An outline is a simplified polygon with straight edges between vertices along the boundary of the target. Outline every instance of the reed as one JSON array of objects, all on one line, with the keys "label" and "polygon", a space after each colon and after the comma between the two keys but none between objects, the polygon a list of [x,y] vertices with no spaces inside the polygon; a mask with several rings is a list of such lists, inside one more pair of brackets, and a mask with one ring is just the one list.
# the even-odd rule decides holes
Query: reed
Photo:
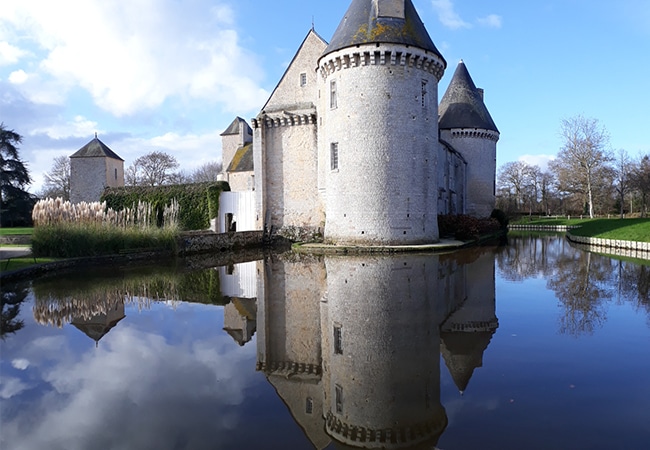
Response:
[{"label": "reed", "polygon": [[178,202],[174,200],[162,210],[162,227],[158,227],[158,215],[152,205],[141,201],[132,207],[117,211],[106,207],[106,202],[100,202],[72,204],[59,198],[38,201],[33,210],[34,231],[32,237],[32,251],[35,256],[48,257],[73,257],[117,254],[121,251],[139,249],[175,250],[178,231]]}]

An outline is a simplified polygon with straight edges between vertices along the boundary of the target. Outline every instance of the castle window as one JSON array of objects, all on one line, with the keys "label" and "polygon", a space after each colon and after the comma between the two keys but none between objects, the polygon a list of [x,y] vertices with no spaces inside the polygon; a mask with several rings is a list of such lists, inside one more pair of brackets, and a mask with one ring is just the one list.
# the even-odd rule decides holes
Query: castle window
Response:
[{"label": "castle window", "polygon": [[308,414],[312,414],[313,410],[313,400],[311,397],[307,397],[306,400],[306,413]]},{"label": "castle window", "polygon": [[343,405],[342,407],[343,399],[343,392],[342,394],[343,389],[339,384],[335,385],[335,405],[336,413],[340,413],[339,414],[343,413]]},{"label": "castle window", "polygon": [[115,181],[116,179],[117,181],[118,176],[118,172],[116,167],[114,170]]},{"label": "castle window", "polygon": [[339,158],[338,147],[338,143],[331,143],[330,154],[331,170],[338,170],[339,166]]},{"label": "castle window", "polygon": [[330,108],[334,109],[337,108],[337,85],[336,80],[331,80],[330,83]]},{"label": "castle window", "polygon": [[303,73],[300,74],[300,86],[303,87],[307,85],[307,74],[303,72]]},{"label": "castle window", "polygon": [[428,80],[424,79],[422,79],[421,88],[421,100],[422,108],[426,108],[428,107],[428,103],[427,98],[428,100],[427,92],[427,88]]},{"label": "castle window", "polygon": [[334,353],[337,354],[341,354],[343,353],[342,346],[342,327],[339,325],[335,325],[333,330],[334,336]]}]

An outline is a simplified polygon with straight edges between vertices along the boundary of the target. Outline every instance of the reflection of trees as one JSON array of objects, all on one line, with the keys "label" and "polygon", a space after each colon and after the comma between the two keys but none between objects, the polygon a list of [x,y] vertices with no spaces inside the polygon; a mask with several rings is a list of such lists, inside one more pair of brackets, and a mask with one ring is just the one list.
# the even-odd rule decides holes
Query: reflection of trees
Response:
[{"label": "reflection of trees", "polygon": [[603,324],[606,319],[605,302],[617,297],[622,300],[632,302],[636,308],[645,310],[650,322],[650,267],[591,253],[568,242],[562,234],[522,233],[510,233],[509,238],[509,245],[500,249],[496,256],[499,274],[504,278],[511,281],[520,281],[530,278],[542,277],[546,279],[548,288],[554,291],[565,311],[560,320],[560,332],[576,336],[585,333],[591,333]]},{"label": "reflection of trees", "polygon": [[548,277],[552,275],[555,267],[554,261],[563,254],[568,246],[565,241],[563,235],[555,234],[519,235],[512,233],[509,237],[509,246],[501,247],[497,257],[498,270],[501,276],[509,281],[521,281],[528,278],[540,276]]},{"label": "reflection of trees", "polygon": [[20,307],[29,293],[29,288],[27,284],[18,284],[10,287],[3,286],[0,299],[1,312],[0,331],[0,338],[4,339],[7,334],[15,333],[24,327],[24,322],[18,318],[20,311]]},{"label": "reflection of trees", "polygon": [[33,310],[36,321],[42,324],[60,327],[74,319],[82,319],[87,320],[100,314],[104,314],[119,304],[136,304],[140,309],[148,308],[152,301],[181,301],[214,304],[223,304],[223,298],[221,294],[218,270],[210,269],[187,272],[178,271],[173,268],[154,267],[135,270],[121,271],[112,269],[110,273],[103,273],[96,271],[89,273],[79,272],[64,278],[60,277],[36,280],[33,286],[35,300]]},{"label": "reflection of trees", "polygon": [[637,309],[644,309],[648,316],[649,326],[650,324],[650,266],[638,265],[632,263],[621,261],[617,261],[618,293],[620,299],[629,301],[633,303]]},{"label": "reflection of trees", "polygon": [[611,260],[586,252],[576,252],[569,252],[556,260],[556,271],[554,276],[548,280],[548,287],[554,291],[558,299],[564,307],[564,313],[560,318],[560,332],[576,336],[585,333],[592,333],[606,321],[606,313],[604,300],[611,298]]}]

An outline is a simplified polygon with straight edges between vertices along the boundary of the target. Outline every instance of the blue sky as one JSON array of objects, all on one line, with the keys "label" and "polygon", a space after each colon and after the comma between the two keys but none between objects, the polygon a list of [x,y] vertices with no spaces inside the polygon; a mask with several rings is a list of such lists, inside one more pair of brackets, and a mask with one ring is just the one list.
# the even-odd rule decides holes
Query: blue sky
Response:
[{"label": "blue sky", "polygon": [[[0,9],[0,121],[25,137],[20,151],[35,180],[30,190],[37,193],[54,157],[72,154],[93,138],[94,132],[129,165],[139,156],[155,150],[173,154],[187,173],[206,162],[221,159],[220,134],[237,115],[249,120],[260,110],[313,23],[321,37],[329,41],[351,0],[286,0],[271,2],[253,0],[4,0]],[[547,0],[543,1],[413,0],[433,40],[449,64],[438,91],[441,97],[460,58],[464,60],[477,86],[486,89],[486,103],[502,135],[498,147],[498,165],[520,159],[544,165],[562,146],[558,134],[561,119],[579,114],[598,119],[609,131],[612,149],[625,149],[633,156],[650,153],[647,129],[650,125],[650,3],[646,0]]]}]

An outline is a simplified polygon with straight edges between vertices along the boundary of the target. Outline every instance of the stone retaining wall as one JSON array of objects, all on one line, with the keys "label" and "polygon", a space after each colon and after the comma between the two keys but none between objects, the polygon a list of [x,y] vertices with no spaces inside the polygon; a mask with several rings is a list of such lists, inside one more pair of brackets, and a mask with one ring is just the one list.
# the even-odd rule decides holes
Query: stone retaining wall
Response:
[{"label": "stone retaining wall", "polygon": [[553,225],[509,225],[508,230],[519,231],[523,230],[530,231],[552,231],[565,232],[574,229],[579,228],[579,226],[554,225]]},{"label": "stone retaining wall", "polygon": [[183,232],[177,242],[178,248],[178,255],[183,256],[194,254],[217,252],[243,248],[251,248],[260,247],[265,244],[265,236],[263,231],[229,232],[231,233],[215,233],[210,231]]},{"label": "stone retaining wall", "polygon": [[567,240],[585,247],[587,250],[600,253],[604,253],[631,258],[650,260],[650,243],[646,242],[617,240],[577,236],[567,233]]}]

